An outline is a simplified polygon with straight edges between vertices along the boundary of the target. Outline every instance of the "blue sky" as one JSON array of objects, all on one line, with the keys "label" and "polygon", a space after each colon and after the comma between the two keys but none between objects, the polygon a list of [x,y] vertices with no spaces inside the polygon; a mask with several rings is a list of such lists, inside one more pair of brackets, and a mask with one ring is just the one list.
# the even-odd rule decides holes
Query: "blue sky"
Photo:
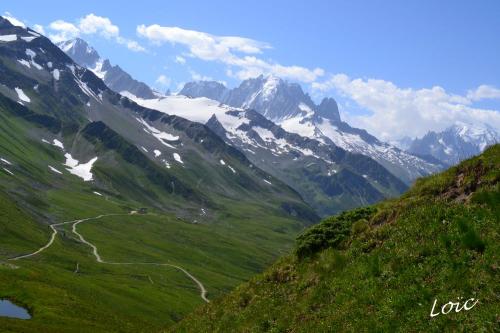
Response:
[{"label": "blue sky", "polygon": [[[339,100],[344,118],[387,139],[393,139],[405,135],[399,127],[417,114],[420,122],[406,134],[411,136],[420,135],[428,129],[439,129],[458,121],[484,121],[499,127],[500,92],[500,1],[218,1],[91,1],[49,1],[1,2],[0,13],[9,14],[31,26],[42,25],[46,35],[64,37],[78,35],[91,43],[101,54],[122,67],[135,77],[159,89],[177,89],[183,82],[205,78],[223,81],[229,86],[237,85],[241,79],[263,73],[273,73],[298,82],[317,100],[324,96],[334,96]],[[61,25],[50,25],[59,20],[72,24],[77,30]],[[91,13],[93,20],[82,22]],[[224,38],[228,36],[239,37],[235,40]],[[384,122],[393,122],[389,127]]]}]

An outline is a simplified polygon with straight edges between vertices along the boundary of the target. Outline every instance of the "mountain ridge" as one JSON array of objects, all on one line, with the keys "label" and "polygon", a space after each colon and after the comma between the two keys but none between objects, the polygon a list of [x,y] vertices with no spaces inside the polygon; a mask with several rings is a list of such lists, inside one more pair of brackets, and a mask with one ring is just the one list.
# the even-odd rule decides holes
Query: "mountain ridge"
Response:
[{"label": "mountain ridge", "polygon": [[93,71],[98,77],[102,79],[107,86],[119,94],[122,91],[128,91],[143,98],[155,98],[157,95],[148,85],[132,78],[133,77],[117,65],[112,66],[108,59],[101,58],[97,51],[81,38],[76,38],[74,39],[60,42],[56,44],[60,48],[73,59],[76,63]]},{"label": "mountain ridge", "polygon": [[370,157],[374,159],[407,184],[411,184],[416,178],[439,171],[445,166],[440,163],[436,164],[432,161],[411,154],[387,143],[382,142],[365,130],[352,127],[341,119],[337,103],[333,98],[324,98],[319,105],[315,104],[297,83],[289,83],[275,76],[261,76],[256,78],[245,80],[236,88],[228,89],[220,83],[215,82],[199,81],[186,84],[179,94],[194,97],[207,97],[216,98],[220,102],[234,107],[254,109],[279,125],[289,132],[316,139],[326,144],[332,144],[354,153],[359,153]]}]

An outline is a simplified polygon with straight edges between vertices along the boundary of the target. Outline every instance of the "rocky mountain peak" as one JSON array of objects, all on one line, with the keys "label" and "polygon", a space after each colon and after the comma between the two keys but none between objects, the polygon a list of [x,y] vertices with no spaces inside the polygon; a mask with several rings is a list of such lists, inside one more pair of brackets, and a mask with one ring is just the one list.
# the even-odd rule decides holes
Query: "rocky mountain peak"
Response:
[{"label": "rocky mountain peak", "polygon": [[332,120],[334,122],[340,122],[341,120],[337,103],[334,98],[324,98],[316,109],[316,114],[317,116]]},{"label": "rocky mountain peak", "polygon": [[118,93],[127,92],[139,97],[147,99],[155,98],[155,94],[149,86],[142,82],[135,80],[126,72],[118,66],[113,66],[108,59],[101,58],[97,51],[84,40],[79,37],[74,39],[57,43],[57,46],[69,56],[78,64],[89,69],[106,83],[107,86]]},{"label": "rocky mountain peak", "polygon": [[223,99],[228,90],[222,83],[215,81],[197,81],[186,83],[182,89],[179,94],[193,98],[204,97],[219,101]]},{"label": "rocky mountain peak", "polygon": [[61,42],[56,44],[56,45],[68,55],[76,62],[81,65],[88,68],[93,68],[100,59],[100,56],[97,51],[81,38],[76,38],[71,40]]}]

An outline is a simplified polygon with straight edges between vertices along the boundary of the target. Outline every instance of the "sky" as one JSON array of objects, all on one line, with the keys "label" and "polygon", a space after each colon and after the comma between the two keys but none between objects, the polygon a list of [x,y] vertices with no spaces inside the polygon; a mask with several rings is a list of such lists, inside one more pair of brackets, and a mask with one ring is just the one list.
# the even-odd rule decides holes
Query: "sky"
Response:
[{"label": "sky", "polygon": [[94,1],[28,1],[0,1],[0,14],[39,30],[54,41],[80,37],[86,40],[104,57],[119,65],[134,77],[161,91],[178,91],[185,82],[196,80],[217,80],[233,88],[244,79],[262,74],[274,74],[292,82],[298,82],[318,103],[323,97],[332,96],[339,102],[342,118],[351,124],[363,128],[385,140],[393,140],[406,136],[421,136],[429,130],[441,130],[457,122],[486,123],[500,131],[500,1],[435,1],[423,0],[394,1],[390,0],[358,1],[280,1],[189,1]]}]

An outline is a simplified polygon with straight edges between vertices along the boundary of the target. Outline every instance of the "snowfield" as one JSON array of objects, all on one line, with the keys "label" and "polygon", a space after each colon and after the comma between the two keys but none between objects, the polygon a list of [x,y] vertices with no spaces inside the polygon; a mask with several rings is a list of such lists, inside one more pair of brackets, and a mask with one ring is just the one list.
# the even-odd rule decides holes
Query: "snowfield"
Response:
[{"label": "snowfield", "polygon": [[81,178],[85,181],[90,181],[93,179],[93,175],[91,172],[93,165],[97,160],[97,157],[92,158],[91,160],[83,164],[79,164],[79,161],[75,159],[68,153],[64,155],[66,159],[65,166],[67,166],[67,170],[71,173]]}]

